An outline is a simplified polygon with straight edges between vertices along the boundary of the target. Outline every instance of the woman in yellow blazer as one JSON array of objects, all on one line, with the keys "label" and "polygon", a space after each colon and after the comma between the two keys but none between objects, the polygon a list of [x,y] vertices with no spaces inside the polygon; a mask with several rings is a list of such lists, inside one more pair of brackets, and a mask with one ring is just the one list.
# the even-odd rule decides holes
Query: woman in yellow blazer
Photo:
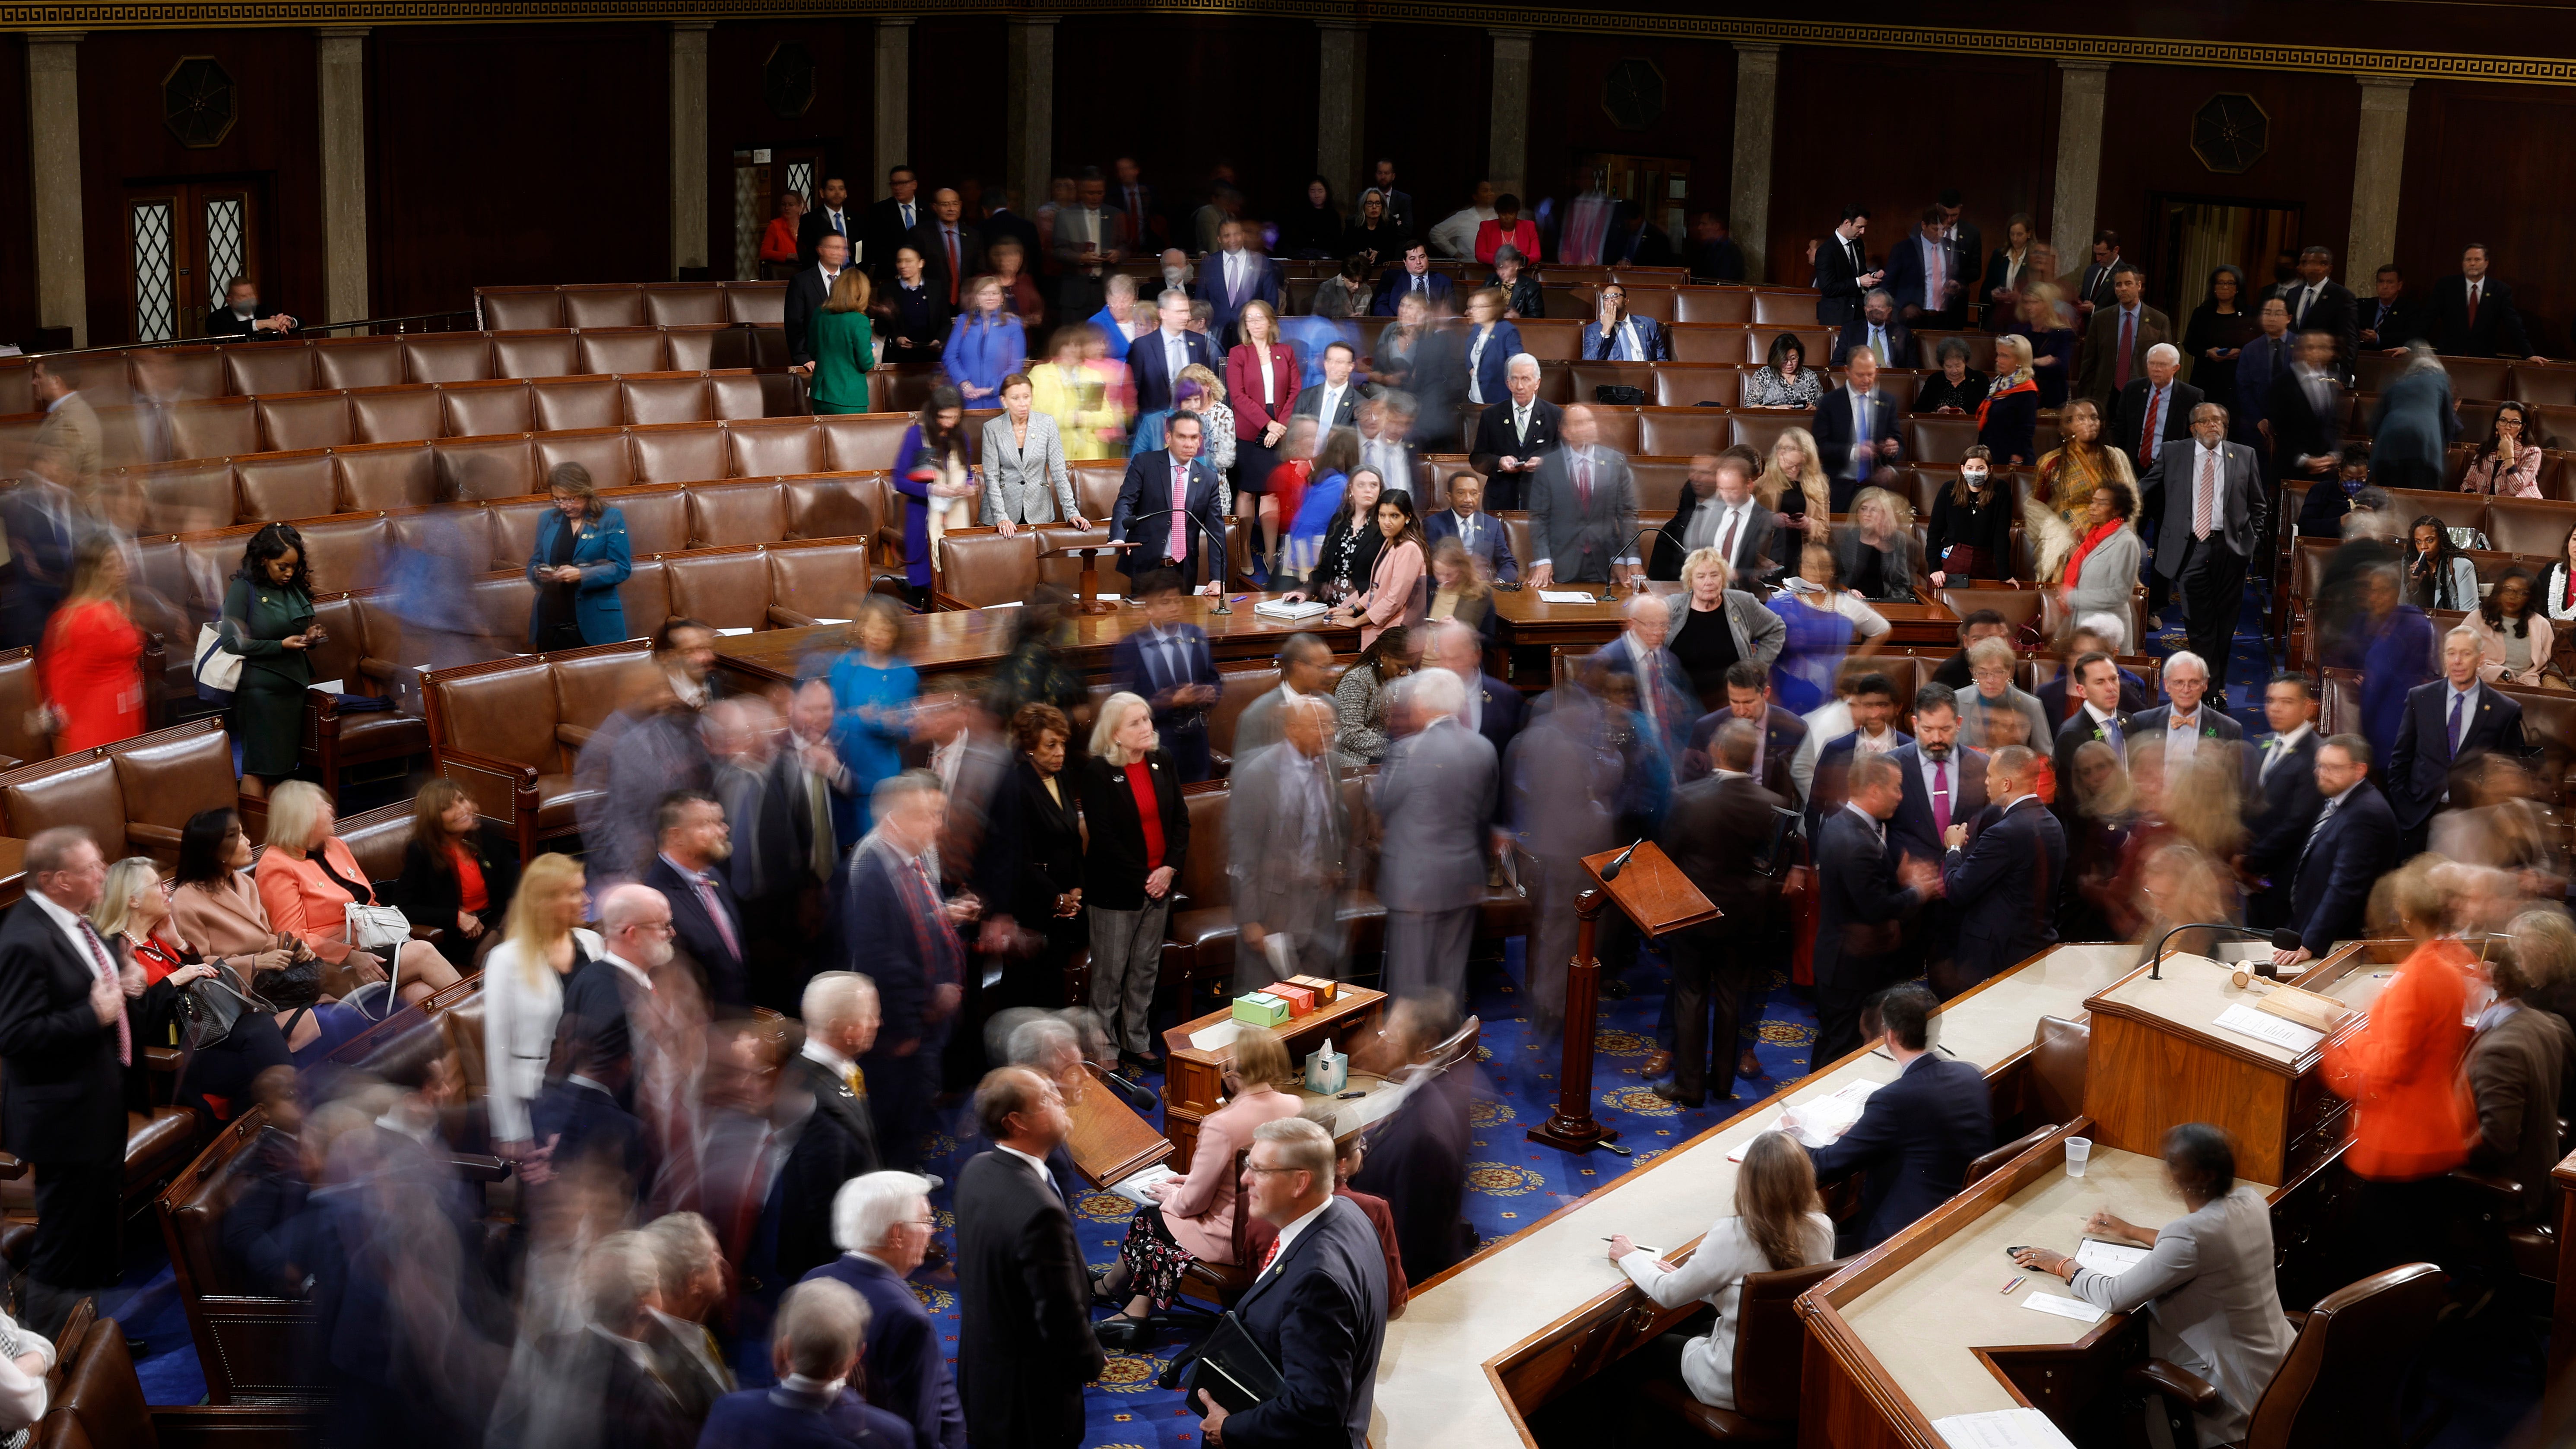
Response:
[{"label": "woman in yellow blazer", "polygon": [[1123,417],[1107,400],[1103,386],[1084,361],[1086,335],[1095,330],[1086,325],[1059,327],[1054,339],[1049,362],[1029,368],[1035,410],[1053,417],[1058,425],[1064,457],[1069,461],[1100,460],[1118,456],[1110,440],[1111,433],[1123,430]]}]

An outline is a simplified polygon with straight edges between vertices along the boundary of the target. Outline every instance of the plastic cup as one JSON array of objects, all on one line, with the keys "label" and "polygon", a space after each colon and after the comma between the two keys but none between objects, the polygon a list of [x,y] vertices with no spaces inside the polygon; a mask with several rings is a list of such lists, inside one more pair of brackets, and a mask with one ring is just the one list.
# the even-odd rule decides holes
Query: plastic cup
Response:
[{"label": "plastic cup", "polygon": [[2093,1144],[2091,1140],[2083,1137],[2071,1137],[2065,1140],[2065,1174],[2072,1178],[2081,1178],[2085,1176],[2091,1148]]}]

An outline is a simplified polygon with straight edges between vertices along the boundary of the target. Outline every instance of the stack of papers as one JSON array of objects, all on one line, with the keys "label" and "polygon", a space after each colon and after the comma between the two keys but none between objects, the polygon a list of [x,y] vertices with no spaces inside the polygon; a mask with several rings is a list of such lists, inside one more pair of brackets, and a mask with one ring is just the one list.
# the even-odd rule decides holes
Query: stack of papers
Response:
[{"label": "stack of papers", "polygon": [[1190,1043],[1193,1048],[1204,1051],[1214,1050],[1230,1045],[1235,1039],[1240,1029],[1240,1024],[1228,1018],[1191,1034]]},{"label": "stack of papers", "polygon": [[[1810,1149],[1820,1149],[1832,1145],[1856,1122],[1867,1100],[1882,1084],[1864,1081],[1851,1084],[1829,1095],[1783,1111],[1773,1128],[1789,1132]],[[1741,1163],[1750,1141],[1729,1153],[1728,1162]]]},{"label": "stack of papers", "polygon": [[2079,1246],[2075,1261],[2081,1266],[2109,1276],[2119,1276],[2148,1258],[2151,1250],[2130,1245],[2115,1244],[2087,1238]]},{"label": "stack of papers", "polygon": [[2073,1449],[2071,1442],[2041,1410],[2030,1408],[2014,1409],[1950,1416],[1932,1422],[1951,1449]]},{"label": "stack of papers", "polygon": [[1254,612],[1260,616],[1292,621],[1318,617],[1330,612],[1325,604],[1311,599],[1306,601],[1266,600],[1254,605]]},{"label": "stack of papers", "polygon": [[2084,1301],[2054,1294],[2034,1292],[2023,1300],[2023,1307],[2088,1324],[2099,1321],[2103,1316],[2103,1311]]},{"label": "stack of papers", "polygon": [[1181,1175],[1166,1164],[1156,1163],[1109,1187],[1109,1191],[1142,1207],[1157,1200],[1150,1191],[1155,1185]]},{"label": "stack of papers", "polygon": [[1600,601],[1592,594],[1582,591],[1554,590],[1540,589],[1538,594],[1542,601],[1551,604],[1593,604]]},{"label": "stack of papers", "polygon": [[2324,1038],[2324,1034],[2278,1016],[2263,1012],[2241,1002],[2227,1007],[2214,1021],[2218,1027],[2280,1047],[2295,1054],[2302,1054],[2316,1047]]}]

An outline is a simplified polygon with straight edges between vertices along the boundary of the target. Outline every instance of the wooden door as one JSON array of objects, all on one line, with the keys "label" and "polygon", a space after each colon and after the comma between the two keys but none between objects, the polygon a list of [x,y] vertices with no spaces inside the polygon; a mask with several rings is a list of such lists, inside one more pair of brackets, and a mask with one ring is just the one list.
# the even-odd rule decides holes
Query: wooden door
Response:
[{"label": "wooden door", "polygon": [[236,276],[258,277],[260,204],[256,189],[245,182],[211,182],[128,188],[126,246],[130,339],[139,343],[202,336],[207,313],[222,303],[226,289]]}]

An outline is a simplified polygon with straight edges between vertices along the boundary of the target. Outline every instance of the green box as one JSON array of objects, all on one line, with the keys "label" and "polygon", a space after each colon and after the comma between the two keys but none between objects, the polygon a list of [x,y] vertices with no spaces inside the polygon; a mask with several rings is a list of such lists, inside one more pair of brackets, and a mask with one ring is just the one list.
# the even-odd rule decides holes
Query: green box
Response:
[{"label": "green box", "polygon": [[1234,1020],[1268,1027],[1286,1023],[1291,1018],[1291,1006],[1286,1000],[1267,992],[1254,992],[1233,999],[1231,1015]]}]

